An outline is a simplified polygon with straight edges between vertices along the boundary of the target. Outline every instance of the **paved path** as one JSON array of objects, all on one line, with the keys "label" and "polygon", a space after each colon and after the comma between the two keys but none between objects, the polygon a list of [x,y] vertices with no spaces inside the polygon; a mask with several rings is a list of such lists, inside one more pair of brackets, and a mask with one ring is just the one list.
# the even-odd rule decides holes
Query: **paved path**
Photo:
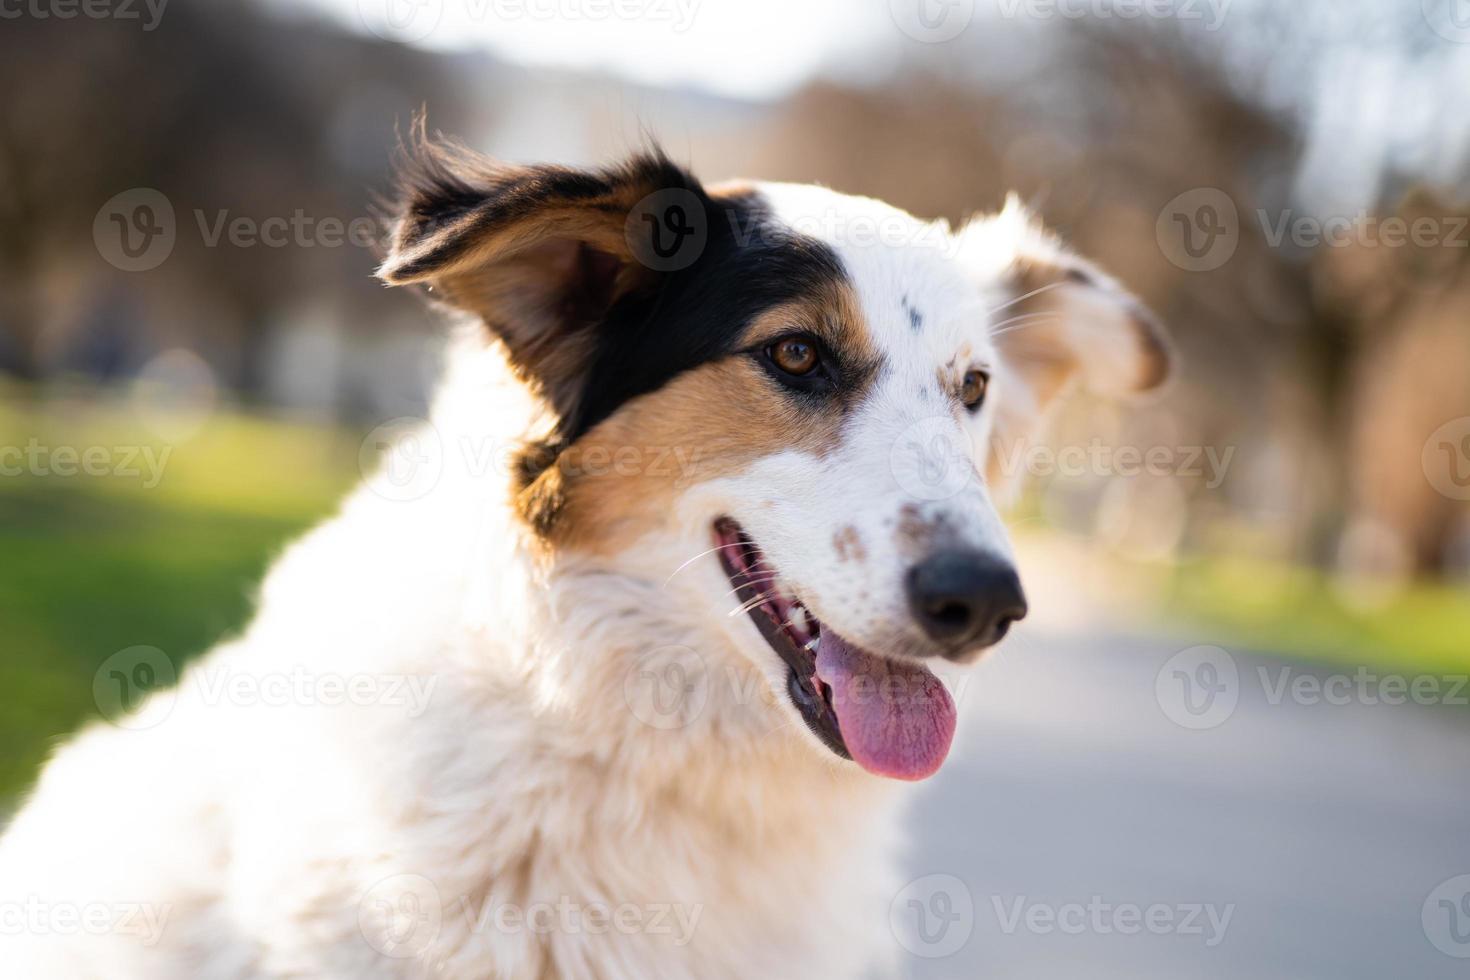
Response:
[{"label": "paved path", "polygon": [[[1352,689],[1349,705],[1311,704],[1313,685],[1333,671],[1244,654],[1172,657],[1180,648],[1155,641],[1038,639],[1033,634],[982,665],[962,692],[963,741],[941,777],[922,791],[907,868],[919,881],[895,902],[891,917],[914,949],[939,956],[907,958],[907,976],[938,980],[954,978],[1330,980],[1431,980],[1470,977],[1470,878],[1433,891],[1453,876],[1470,874],[1470,707],[1369,704]],[[1193,715],[1183,704],[1185,677],[1192,683]],[[1283,677],[1304,695],[1276,695]]]}]

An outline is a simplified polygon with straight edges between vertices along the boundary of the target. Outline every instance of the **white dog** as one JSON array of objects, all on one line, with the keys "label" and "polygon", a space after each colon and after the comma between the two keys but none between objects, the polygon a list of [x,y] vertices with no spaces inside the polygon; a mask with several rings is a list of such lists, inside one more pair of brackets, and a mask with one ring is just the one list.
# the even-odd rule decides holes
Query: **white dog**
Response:
[{"label": "white dog", "polygon": [[255,621],[118,724],[93,726],[58,752],[0,844],[0,973],[24,980],[294,978],[627,978],[853,977],[891,962],[887,921],[904,785],[938,770],[954,736],[956,705],[930,666],[970,661],[1027,611],[1001,519],[997,441],[1020,439],[1074,379],[1115,395],[1158,386],[1170,360],[1155,324],[1111,279],[1064,250],[1015,206],[954,231],[876,202],[809,186],[751,184],[708,189],[656,151],[602,171],[502,166],[443,145],[423,147],[407,170],[385,282],[417,285],[463,314],[429,423],[384,431],[385,468],[278,562],[264,584]]}]

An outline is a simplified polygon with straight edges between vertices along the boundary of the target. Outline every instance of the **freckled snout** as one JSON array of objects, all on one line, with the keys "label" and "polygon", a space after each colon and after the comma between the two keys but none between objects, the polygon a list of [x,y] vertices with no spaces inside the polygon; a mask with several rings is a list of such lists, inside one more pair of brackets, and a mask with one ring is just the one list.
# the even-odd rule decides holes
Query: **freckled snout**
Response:
[{"label": "freckled snout", "polygon": [[943,647],[947,658],[954,659],[966,653],[995,644],[1005,636],[1011,625],[1027,615],[1027,605],[1018,575],[1009,561],[986,551],[971,549],[949,549],[935,552],[911,568],[905,582],[910,611],[927,636]]}]

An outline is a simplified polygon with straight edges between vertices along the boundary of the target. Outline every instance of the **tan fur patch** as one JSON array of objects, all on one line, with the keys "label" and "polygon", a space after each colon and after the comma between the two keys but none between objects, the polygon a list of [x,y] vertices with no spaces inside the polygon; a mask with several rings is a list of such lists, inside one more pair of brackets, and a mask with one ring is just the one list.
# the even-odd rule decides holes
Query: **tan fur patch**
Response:
[{"label": "tan fur patch", "polygon": [[857,528],[852,525],[845,525],[834,534],[833,543],[839,561],[843,562],[854,561],[861,562],[866,559],[866,551]]},{"label": "tan fur patch", "polygon": [[760,459],[790,449],[824,456],[839,443],[846,404],[861,399],[877,367],[878,353],[850,287],[840,283],[823,294],[768,310],[747,327],[742,338],[744,348],[758,348],[792,332],[808,332],[822,339],[851,368],[842,393],[817,406],[793,396],[749,355],[735,354],[685,372],[655,391],[631,400],[571,446],[520,495],[520,510],[551,546],[605,553],[621,550],[670,517],[676,497],[695,483],[738,474]]}]

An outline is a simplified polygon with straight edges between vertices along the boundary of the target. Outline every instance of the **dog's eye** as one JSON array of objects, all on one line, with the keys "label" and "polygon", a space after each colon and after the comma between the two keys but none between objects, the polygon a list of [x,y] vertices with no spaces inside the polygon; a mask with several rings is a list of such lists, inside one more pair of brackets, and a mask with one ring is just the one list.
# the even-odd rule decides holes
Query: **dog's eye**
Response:
[{"label": "dog's eye", "polygon": [[973,410],[979,407],[983,401],[988,387],[988,375],[980,371],[970,371],[964,376],[961,391],[961,398],[965,406]]},{"label": "dog's eye", "polygon": [[767,353],[773,363],[783,372],[796,377],[804,377],[816,370],[820,364],[820,358],[815,344],[807,337],[799,335],[783,338],[768,348]]}]

